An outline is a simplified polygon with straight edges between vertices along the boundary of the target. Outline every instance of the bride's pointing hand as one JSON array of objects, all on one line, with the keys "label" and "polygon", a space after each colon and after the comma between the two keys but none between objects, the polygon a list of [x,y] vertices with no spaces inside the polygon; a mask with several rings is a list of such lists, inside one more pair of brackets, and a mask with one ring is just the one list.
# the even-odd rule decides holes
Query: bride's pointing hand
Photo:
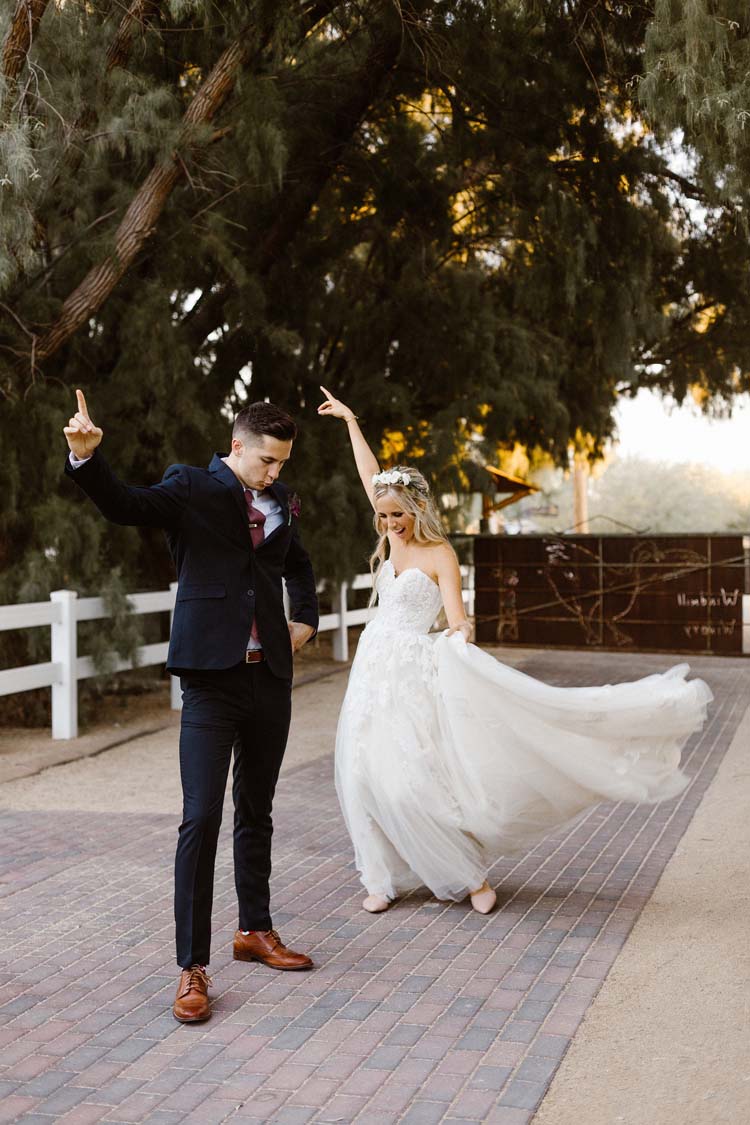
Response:
[{"label": "bride's pointing hand", "polygon": [[334,397],[322,384],[320,388],[325,396],[326,400],[318,406],[318,413],[321,415],[328,415],[337,418],[341,418],[348,422],[357,418],[354,412],[342,402]]}]

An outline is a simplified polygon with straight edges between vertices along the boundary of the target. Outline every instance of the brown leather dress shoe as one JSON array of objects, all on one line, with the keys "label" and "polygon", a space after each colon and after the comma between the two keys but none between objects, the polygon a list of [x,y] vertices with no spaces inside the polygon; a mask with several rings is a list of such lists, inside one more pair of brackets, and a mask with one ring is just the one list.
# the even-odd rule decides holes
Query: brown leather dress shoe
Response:
[{"label": "brown leather dress shoe", "polygon": [[201,966],[195,965],[187,969],[183,969],[178,986],[173,1009],[174,1018],[183,1023],[205,1021],[211,1016],[211,1010],[208,995],[208,987],[211,980]]},{"label": "brown leather dress shoe", "polygon": [[233,955],[235,960],[246,961],[258,961],[270,967],[281,970],[306,970],[314,967],[310,957],[293,951],[285,947],[276,931],[251,931],[248,935],[237,929],[234,938]]}]

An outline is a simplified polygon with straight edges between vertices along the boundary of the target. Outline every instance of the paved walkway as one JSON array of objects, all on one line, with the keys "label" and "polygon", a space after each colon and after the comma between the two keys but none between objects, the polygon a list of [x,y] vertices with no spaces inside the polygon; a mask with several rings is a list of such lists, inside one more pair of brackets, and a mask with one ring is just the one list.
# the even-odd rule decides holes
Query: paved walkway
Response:
[{"label": "paved walkway", "polygon": [[750,1089],[748,1000],[750,981],[748,954],[748,921],[750,914],[750,819],[747,812],[750,787],[750,710],[746,712],[722,765],[588,1013],[534,1120],[535,1125],[644,1125],[744,1125],[750,1121]]},{"label": "paved walkway", "polygon": [[[275,920],[287,941],[312,953],[318,967],[309,975],[284,974],[230,960],[236,910],[228,830],[222,833],[216,880],[213,1019],[202,1026],[179,1026],[169,1014],[177,976],[172,957],[171,871],[177,819],[174,813],[115,811],[120,783],[130,810],[138,800],[138,780],[128,768],[128,746],[88,762],[94,771],[113,754],[121,755],[120,777],[108,777],[109,812],[33,806],[32,779],[0,786],[0,805],[12,806],[19,785],[24,799],[0,814],[4,840],[1,890],[0,1120],[88,1122],[279,1122],[484,1122],[523,1125],[545,1112],[550,1082],[717,771],[748,705],[747,664],[740,660],[692,661],[716,692],[710,723],[688,746],[686,765],[694,783],[679,800],[659,807],[600,805],[572,830],[550,837],[518,862],[500,861],[493,873],[502,908],[485,919],[462,904],[447,906],[417,892],[381,916],[366,915],[334,794],[330,753],[286,770],[277,796],[274,894]],[[567,653],[533,655],[523,667],[536,676],[559,683],[612,682],[668,666],[670,658]],[[47,771],[37,781],[47,789],[81,762]],[[298,692],[297,715],[305,715],[304,693],[325,694],[315,684]],[[581,1125],[626,1120],[595,1112]],[[643,1116],[632,1121],[649,1122],[648,1091],[641,1091]],[[328,698],[339,697],[344,678],[335,677]],[[148,738],[130,746],[147,753]]]}]

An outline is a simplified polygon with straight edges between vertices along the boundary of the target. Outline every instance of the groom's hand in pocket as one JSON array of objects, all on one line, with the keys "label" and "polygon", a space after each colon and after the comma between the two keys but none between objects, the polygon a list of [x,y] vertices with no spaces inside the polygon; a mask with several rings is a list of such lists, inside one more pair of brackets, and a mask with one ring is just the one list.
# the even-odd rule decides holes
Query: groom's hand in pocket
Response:
[{"label": "groom's hand in pocket", "polygon": [[297,652],[311,637],[315,631],[312,626],[303,623],[290,621],[288,625],[291,643],[293,652]]}]

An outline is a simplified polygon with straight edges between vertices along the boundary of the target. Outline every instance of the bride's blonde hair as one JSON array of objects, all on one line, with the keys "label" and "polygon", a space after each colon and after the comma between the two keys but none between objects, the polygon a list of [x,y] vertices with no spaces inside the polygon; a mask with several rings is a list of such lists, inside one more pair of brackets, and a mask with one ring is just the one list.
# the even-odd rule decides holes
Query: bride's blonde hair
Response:
[{"label": "bride's blonde hair", "polygon": [[[389,494],[401,506],[403,511],[414,518],[413,536],[416,542],[424,544],[449,542],[427,481],[420,471],[412,467],[399,465],[388,471],[407,475],[410,484],[378,482],[373,487],[373,504]],[[373,578],[373,591],[370,601],[371,605],[376,597],[376,577],[386,558],[387,533],[381,527],[381,517],[376,511],[374,515],[374,527],[379,539],[370,559],[370,567]]]}]

